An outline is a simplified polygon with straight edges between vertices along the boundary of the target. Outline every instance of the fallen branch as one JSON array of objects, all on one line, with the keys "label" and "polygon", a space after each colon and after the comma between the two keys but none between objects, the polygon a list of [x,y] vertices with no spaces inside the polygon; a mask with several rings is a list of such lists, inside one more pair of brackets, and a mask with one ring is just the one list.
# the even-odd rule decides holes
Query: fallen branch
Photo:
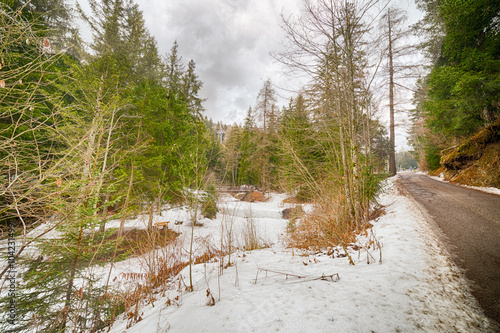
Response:
[{"label": "fallen branch", "polygon": [[323,274],[320,276],[301,275],[299,274],[287,272],[273,270],[261,268],[258,268],[255,280],[255,284],[257,284],[259,274],[260,270],[266,272],[266,278],[268,277],[267,273],[273,273],[283,275],[285,275],[286,280],[288,280],[288,276],[293,277],[300,279],[304,279],[299,282],[301,282],[319,280],[330,281],[335,282],[339,281],[340,277],[339,277],[338,273],[336,273],[328,275]]}]

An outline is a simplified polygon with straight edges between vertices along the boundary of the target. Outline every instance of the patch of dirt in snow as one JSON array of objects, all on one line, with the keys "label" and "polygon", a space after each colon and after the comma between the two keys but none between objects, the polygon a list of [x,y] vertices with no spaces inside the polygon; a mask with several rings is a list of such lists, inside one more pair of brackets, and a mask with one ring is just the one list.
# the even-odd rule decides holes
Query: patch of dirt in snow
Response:
[{"label": "patch of dirt in snow", "polygon": [[256,191],[251,191],[253,192],[248,192],[243,195],[240,199],[241,201],[250,202],[260,202],[265,200],[266,199],[265,195],[260,192]]},{"label": "patch of dirt in snow", "polygon": [[[111,332],[354,332],[486,332],[494,330],[469,292],[466,281],[451,261],[421,214],[409,199],[400,195],[392,187],[395,178],[388,181],[388,188],[378,201],[386,207],[386,213],[374,223],[371,237],[360,238],[356,251],[351,247],[349,251],[356,265],[349,265],[348,258],[333,257],[324,253],[308,254],[285,248],[279,241],[281,233],[285,232],[287,222],[279,215],[284,206],[282,201],[286,196],[274,196],[266,203],[246,203],[225,200],[226,210],[233,212],[234,220],[241,224],[250,211],[261,228],[265,229],[273,244],[270,248],[246,252],[239,251],[231,256],[233,265],[222,271],[217,260],[193,266],[194,292],[178,294],[175,289],[151,305],[143,307],[143,320],[128,329],[126,320],[122,318],[116,321]],[[314,279],[337,272],[341,279],[337,282]],[[310,277],[303,279],[259,270],[260,268]],[[189,272],[187,267],[177,277],[179,281],[189,281]],[[370,245],[374,238],[382,245],[382,255]],[[208,230],[216,234],[217,227],[208,225]],[[212,296],[216,305],[206,306]]]}]

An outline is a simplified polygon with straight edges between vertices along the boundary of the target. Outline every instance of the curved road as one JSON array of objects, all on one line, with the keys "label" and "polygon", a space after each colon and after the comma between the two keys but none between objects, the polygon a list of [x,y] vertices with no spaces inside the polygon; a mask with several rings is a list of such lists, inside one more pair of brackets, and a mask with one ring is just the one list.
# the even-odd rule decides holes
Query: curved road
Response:
[{"label": "curved road", "polygon": [[479,302],[488,317],[500,324],[500,196],[479,191],[435,180],[425,175],[412,173],[400,173],[399,183],[424,209],[434,222],[434,227],[439,229],[437,232],[446,245],[456,264],[465,270],[466,277],[472,282],[472,292]]}]

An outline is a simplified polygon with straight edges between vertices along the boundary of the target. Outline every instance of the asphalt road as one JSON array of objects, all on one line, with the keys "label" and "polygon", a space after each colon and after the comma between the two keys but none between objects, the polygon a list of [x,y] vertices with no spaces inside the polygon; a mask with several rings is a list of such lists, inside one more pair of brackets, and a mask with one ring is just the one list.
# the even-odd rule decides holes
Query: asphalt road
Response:
[{"label": "asphalt road", "polygon": [[465,274],[471,283],[472,292],[488,317],[500,324],[500,195],[491,194],[436,180],[422,174],[408,173],[400,173],[399,183],[421,206],[425,212],[432,218],[431,222],[458,266],[465,270]]}]

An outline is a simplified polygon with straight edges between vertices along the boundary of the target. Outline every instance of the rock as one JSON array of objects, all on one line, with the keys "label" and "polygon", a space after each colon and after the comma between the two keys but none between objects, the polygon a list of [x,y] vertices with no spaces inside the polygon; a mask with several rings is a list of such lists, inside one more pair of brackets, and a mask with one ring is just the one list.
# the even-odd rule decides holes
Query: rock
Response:
[{"label": "rock", "polygon": [[292,217],[292,216],[294,209],[292,208],[287,208],[285,209],[281,212],[281,214],[283,219],[291,219]]}]

